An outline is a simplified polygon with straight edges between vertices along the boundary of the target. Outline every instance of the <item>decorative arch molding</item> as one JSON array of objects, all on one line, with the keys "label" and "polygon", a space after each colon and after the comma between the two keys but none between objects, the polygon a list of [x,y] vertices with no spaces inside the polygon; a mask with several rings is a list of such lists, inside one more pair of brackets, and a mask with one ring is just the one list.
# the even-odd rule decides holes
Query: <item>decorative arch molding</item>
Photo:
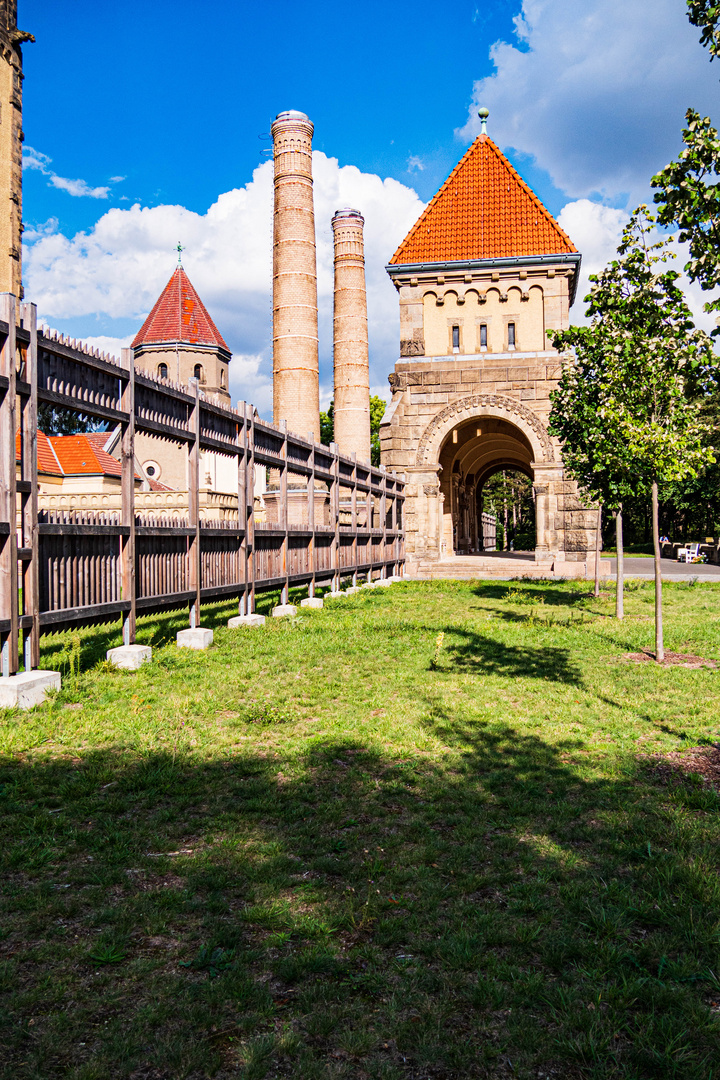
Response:
[{"label": "decorative arch molding", "polygon": [[416,456],[416,465],[421,466],[437,462],[442,444],[446,436],[462,421],[482,416],[488,416],[506,420],[521,430],[531,444],[536,461],[553,462],[555,457],[551,439],[546,428],[537,415],[519,402],[504,396],[489,394],[477,394],[454,401],[434,417],[420,439]]}]

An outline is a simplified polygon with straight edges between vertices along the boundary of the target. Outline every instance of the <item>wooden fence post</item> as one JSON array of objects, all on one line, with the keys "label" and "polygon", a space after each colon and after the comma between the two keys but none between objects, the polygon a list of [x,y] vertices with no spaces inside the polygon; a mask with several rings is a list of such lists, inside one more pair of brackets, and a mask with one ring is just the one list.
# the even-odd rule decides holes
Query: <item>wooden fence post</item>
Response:
[{"label": "wooden fence post", "polygon": [[194,395],[194,402],[190,409],[189,428],[194,437],[192,442],[188,444],[188,491],[189,527],[194,529],[194,534],[189,538],[188,551],[188,579],[189,589],[194,594],[190,601],[190,629],[200,626],[201,576],[201,537],[199,509],[200,459],[200,414],[199,381],[192,377],[189,381],[190,392]]},{"label": "wooden fence post", "polygon": [[339,450],[337,444],[333,442],[330,446],[330,450],[333,455],[333,459],[331,491],[331,509],[334,525],[333,551],[332,558],[332,567],[335,571],[333,578],[333,591],[340,591],[340,561],[339,554],[340,544],[339,521]]},{"label": "wooden fence post", "polygon": [[0,632],[1,675],[6,678],[18,671],[18,627],[19,607],[17,566],[18,558],[16,501],[17,497],[16,472],[16,301],[13,293],[0,294],[0,318],[8,325],[8,332],[0,346],[0,374],[7,382],[7,388],[0,401],[0,522],[8,523],[8,533],[0,538],[0,619],[9,620],[9,628]]},{"label": "wooden fence post", "polygon": [[281,420],[279,425],[283,436],[282,448],[281,452],[282,464],[280,481],[281,487],[281,526],[284,532],[282,543],[282,549],[281,570],[284,581],[281,592],[281,604],[289,604],[289,583],[288,576],[289,548],[288,507],[288,442],[287,421]]},{"label": "wooden fence post", "polygon": [[380,465],[381,475],[381,490],[380,511],[382,527],[382,559],[383,563],[380,576],[384,579],[387,575],[386,570],[387,548],[387,475],[386,466]]},{"label": "wooden fence post", "polygon": [[308,594],[311,599],[315,594],[316,564],[315,509],[315,446],[314,435],[311,431],[308,435],[311,446],[309,458],[310,473],[307,480],[308,500],[308,526],[310,533],[308,557],[308,565],[312,575],[308,587]]},{"label": "wooden fence post", "polygon": [[352,583],[353,587],[357,587],[358,559],[358,534],[357,499],[357,455],[355,451],[352,453],[353,467],[352,480],[353,484],[351,498],[351,516],[352,538],[352,556],[353,568]]},{"label": "wooden fence post", "polygon": [[128,374],[128,379],[124,384],[121,399],[121,409],[128,414],[128,420],[121,424],[121,524],[130,529],[126,535],[121,536],[121,580],[123,601],[130,600],[130,608],[125,614],[123,625],[123,645],[134,644],[136,639],[136,550],[134,440],[135,426],[135,382],[134,353],[132,349],[121,349],[121,364]]},{"label": "wooden fence post", "polygon": [[[250,454],[247,419],[247,402],[238,403],[238,411],[242,405],[242,458],[238,460],[239,469],[238,486],[238,526],[244,530],[240,545],[241,560],[243,568],[243,590],[239,602],[239,615],[250,614],[249,605],[250,594],[249,581],[249,531],[250,525],[248,511],[248,493],[249,477],[248,477]],[[240,461],[242,461],[241,470],[240,474]]]},{"label": "wooden fence post", "polygon": [[366,529],[368,533],[368,542],[366,546],[366,555],[369,555],[369,568],[367,571],[367,581],[372,582],[373,544],[373,539],[372,534],[374,514],[374,498],[372,492],[372,481],[373,483],[372,468],[368,473],[368,491],[366,495]]},{"label": "wooden fence post", "polygon": [[22,479],[27,487],[22,496],[22,545],[31,555],[23,560],[23,605],[24,615],[32,617],[32,627],[24,629],[24,667],[27,672],[39,666],[39,561],[37,449],[37,391],[38,387],[37,324],[37,309],[35,304],[21,303],[20,315],[23,328],[31,334],[25,357],[25,381],[29,384],[30,393],[23,410],[22,425]]}]

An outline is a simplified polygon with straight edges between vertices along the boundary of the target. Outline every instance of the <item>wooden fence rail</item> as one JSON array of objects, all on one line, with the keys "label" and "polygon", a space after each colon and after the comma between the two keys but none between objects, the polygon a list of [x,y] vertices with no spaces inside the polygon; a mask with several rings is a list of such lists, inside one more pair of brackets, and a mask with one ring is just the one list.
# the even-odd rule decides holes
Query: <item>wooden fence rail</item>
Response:
[{"label": "wooden fence rail", "polygon": [[[404,561],[402,510],[405,489],[401,479],[376,467],[340,456],[335,446],[322,446],[259,420],[250,404],[233,409],[203,396],[195,379],[189,388],[135,370],[132,350],[123,350],[121,364],[78,343],[37,331],[35,305],[17,302],[12,294],[0,294],[0,676],[38,667],[40,633],[122,618],[124,643],[134,643],[137,615],[187,605],[190,625],[199,625],[201,603],[220,598],[238,596],[240,614],[253,613],[256,591],[279,588],[286,603],[290,585],[307,585],[311,596],[318,582],[339,584],[340,576],[398,572]],[[38,511],[37,403],[68,409],[120,429],[121,511]],[[149,433],[185,448],[188,470],[188,516],[177,518],[135,511],[135,432]],[[208,450],[234,459],[237,466],[237,517],[199,517],[200,454]],[[255,472],[266,467],[271,480],[267,521],[255,520]]]}]

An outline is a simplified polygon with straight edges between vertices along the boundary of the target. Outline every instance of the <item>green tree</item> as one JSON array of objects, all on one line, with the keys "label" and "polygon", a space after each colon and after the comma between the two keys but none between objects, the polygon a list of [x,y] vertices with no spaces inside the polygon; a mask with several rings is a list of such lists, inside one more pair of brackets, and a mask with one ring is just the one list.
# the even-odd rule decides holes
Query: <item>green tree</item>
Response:
[{"label": "green tree", "polygon": [[380,450],[379,429],[386,410],[386,402],[380,397],[376,395],[370,395],[370,417],[371,439],[371,461],[374,466],[379,466],[380,462]]},{"label": "green tree", "polygon": [[54,406],[44,402],[39,402],[37,413],[39,430],[48,435],[69,435],[81,433],[104,431],[108,429],[108,423],[84,416],[70,409]]},{"label": "green tree", "polygon": [[[661,224],[679,229],[678,241],[688,243],[689,258],[685,270],[690,280],[698,282],[705,292],[720,286],[720,185],[716,182],[720,171],[720,140],[717,129],[711,125],[709,117],[702,118],[695,110],[689,108],[686,114],[687,127],[683,129],[684,148],[676,160],[652,178],[651,185],[657,189],[654,198],[658,206],[658,220]],[[720,311],[720,298],[714,298],[705,303],[705,311]]]},{"label": "green tree", "polygon": [[334,440],[334,401],[331,401],[326,412],[320,411],[320,441],[322,445],[329,446]]},{"label": "green tree", "polygon": [[720,4],[710,0],[687,0],[688,16],[691,23],[701,29],[701,44],[709,48],[711,55],[711,59],[720,54]]},{"label": "green tree", "polygon": [[[596,536],[595,595],[599,595],[599,558],[601,546],[601,516],[603,507],[609,509],[615,516],[617,561],[616,616],[621,620],[624,616],[623,519],[622,512],[623,501],[630,493],[629,474],[631,463],[608,442],[606,405],[607,385],[604,376],[608,367],[606,354],[607,344],[604,319],[597,315],[589,326],[575,327],[551,335],[554,347],[561,351],[572,350],[566,358],[558,388],[551,393],[550,432],[562,441],[564,466],[588,501],[598,503],[598,518]],[[598,283],[598,275],[591,275],[590,282]],[[584,301],[592,302],[592,292]]]},{"label": "green tree", "polygon": [[[660,224],[679,228],[679,242],[688,242],[690,257],[684,269],[691,280],[698,282],[703,290],[710,290],[720,285],[720,186],[717,181],[720,170],[720,142],[717,129],[711,125],[710,117],[701,117],[696,110],[689,108],[686,113],[687,126],[683,130],[684,147],[677,160],[672,162],[652,179]],[[712,0],[687,0],[688,17],[691,23],[701,29],[701,43],[709,49],[711,60],[720,55],[720,4]],[[720,311],[720,297],[705,304],[705,311]]]},{"label": "green tree", "polygon": [[593,378],[598,430],[604,473],[623,481],[615,496],[620,498],[625,489],[651,497],[655,577],[656,659],[664,659],[658,505],[658,485],[697,476],[715,456],[707,437],[707,424],[702,417],[702,390],[716,376],[718,365],[709,336],[694,326],[690,310],[677,283],[678,272],[663,266],[675,257],[669,246],[673,238],[651,239],[657,220],[641,205],[626,226],[616,259],[597,277],[588,299],[588,310],[595,332]]},{"label": "green tree", "polygon": [[[386,409],[386,402],[377,395],[371,395],[370,400],[371,457],[371,462],[375,467],[380,465],[380,448],[379,433],[380,425]],[[330,445],[334,440],[334,399],[330,404],[327,411],[320,413],[320,440],[323,445]]]}]

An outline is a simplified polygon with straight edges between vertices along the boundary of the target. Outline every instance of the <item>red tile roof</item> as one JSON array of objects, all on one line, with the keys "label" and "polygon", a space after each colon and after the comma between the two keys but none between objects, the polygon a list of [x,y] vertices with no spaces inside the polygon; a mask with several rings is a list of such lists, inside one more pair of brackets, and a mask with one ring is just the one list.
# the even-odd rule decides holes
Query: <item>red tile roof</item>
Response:
[{"label": "red tile roof", "polygon": [[208,345],[230,351],[182,267],[178,266],[131,344],[134,349],[145,344],[173,342]]},{"label": "red tile roof", "polygon": [[[108,438],[108,433],[94,433],[63,436],[48,436],[38,430],[38,470],[40,474],[61,476],[76,475],[101,475],[121,477],[121,463],[102,449]],[[16,455],[19,461],[20,449],[20,436],[19,431],[16,438]]]},{"label": "red tile roof", "polygon": [[569,238],[499,149],[489,137],[481,135],[476,139],[440,189],[390,260],[391,265],[493,259],[573,253],[577,250]]}]

